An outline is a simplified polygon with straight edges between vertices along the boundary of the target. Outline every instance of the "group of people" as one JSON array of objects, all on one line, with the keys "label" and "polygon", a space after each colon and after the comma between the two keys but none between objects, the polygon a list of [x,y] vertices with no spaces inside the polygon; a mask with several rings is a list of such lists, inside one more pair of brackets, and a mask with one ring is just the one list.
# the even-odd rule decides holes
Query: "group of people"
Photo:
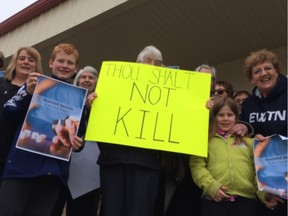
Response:
[{"label": "group of people", "polygon": [[[212,97],[207,101],[206,106],[211,112],[208,151],[208,157],[204,158],[193,156],[190,157],[190,168],[193,179],[198,186],[203,190],[202,197],[202,203],[203,215],[283,215],[287,214],[287,200],[281,199],[275,195],[259,193],[255,187],[255,177],[252,142],[255,140],[250,138],[255,136],[260,141],[264,141],[266,137],[274,134],[278,134],[287,137],[287,77],[280,72],[280,64],[276,54],[265,49],[259,51],[253,52],[247,57],[244,63],[244,72],[246,76],[255,87],[251,94],[246,91],[241,91],[234,93],[232,85],[225,81],[216,81]],[[246,122],[251,125],[249,136],[241,131],[234,133],[231,131],[237,122],[241,124]]]},{"label": "group of people", "polygon": [[[233,87],[228,81],[216,81],[216,69],[208,65],[201,65],[194,70],[211,74],[211,97],[203,108],[210,110],[208,150],[208,158],[171,153],[178,163],[176,167],[181,169],[181,176],[173,175],[174,184],[170,183],[172,177],[162,170],[166,153],[159,150],[152,150],[106,143],[85,142],[84,137],[92,103],[98,97],[94,91],[97,83],[98,73],[93,67],[88,66],[78,71],[79,53],[73,44],[60,44],[54,47],[49,62],[52,78],[79,86],[88,90],[86,101],[77,133],[69,136],[73,151],[70,162],[21,150],[15,146],[38,80],[42,76],[41,55],[34,47],[20,47],[12,57],[0,82],[1,95],[0,128],[0,216],[36,215],[61,216],[65,203],[67,216],[81,215],[122,216],[144,216],[201,215],[205,216],[222,215],[226,216],[249,215],[287,215],[287,201],[275,195],[261,192],[257,189],[256,178],[253,162],[253,141],[255,136],[260,140],[264,140],[267,135],[278,134],[287,137],[287,77],[281,73],[279,61],[276,54],[266,49],[250,53],[244,64],[244,72],[249,80],[255,87],[252,92],[242,91],[234,92]],[[98,148],[87,152],[93,158],[87,163],[94,163],[96,170],[99,164],[100,189],[96,188],[76,198],[72,196],[68,185],[69,173],[73,172],[73,157],[80,157],[79,164],[87,159],[80,154],[91,145]],[[162,54],[160,50],[153,46],[147,46],[139,54],[135,62],[164,67]],[[56,95],[64,101],[75,100],[75,94],[60,92]],[[273,118],[267,116],[274,112],[281,113]],[[167,191],[167,184],[174,186],[173,190]],[[85,173],[80,177],[85,185]]]},{"label": "group of people", "polygon": [[[69,162],[21,150],[15,147],[18,137],[38,80],[42,75],[41,55],[34,47],[20,47],[12,57],[5,71],[4,77],[0,80],[1,96],[1,142],[0,146],[1,150],[1,164],[0,209],[0,215],[61,215],[64,207],[65,201],[71,205],[71,215],[75,215],[77,205],[72,203],[77,200],[72,200],[69,196],[67,184],[69,176]],[[53,49],[49,63],[52,74],[52,78],[71,84],[77,72],[79,55],[78,51],[73,44],[60,44]],[[92,71],[85,67],[85,71],[81,71],[78,76],[76,85],[80,86],[87,89],[89,93],[88,97],[96,97],[94,91],[97,81],[98,74],[96,70]],[[84,143],[83,137],[88,119],[89,111],[87,107],[88,111],[83,111],[78,133],[68,137],[74,151],[80,151]],[[58,96],[63,102],[77,99],[77,95],[73,92],[69,94],[60,91],[55,93],[55,100]],[[46,113],[47,116],[52,113]]]}]

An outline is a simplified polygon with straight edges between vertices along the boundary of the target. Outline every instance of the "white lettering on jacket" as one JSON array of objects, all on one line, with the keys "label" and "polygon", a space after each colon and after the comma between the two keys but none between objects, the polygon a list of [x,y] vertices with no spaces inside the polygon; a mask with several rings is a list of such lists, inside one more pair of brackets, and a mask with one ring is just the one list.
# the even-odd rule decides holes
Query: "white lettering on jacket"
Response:
[{"label": "white lettering on jacket", "polygon": [[278,121],[285,121],[286,119],[286,110],[279,111],[279,110],[277,111],[269,111],[262,113],[255,113],[257,112],[250,113],[249,118],[249,123],[259,122]]}]

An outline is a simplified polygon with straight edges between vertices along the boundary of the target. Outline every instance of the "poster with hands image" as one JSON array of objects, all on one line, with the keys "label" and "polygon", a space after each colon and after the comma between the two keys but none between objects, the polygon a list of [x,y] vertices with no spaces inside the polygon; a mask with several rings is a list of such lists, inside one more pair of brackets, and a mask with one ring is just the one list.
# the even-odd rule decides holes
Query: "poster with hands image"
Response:
[{"label": "poster with hands image", "polygon": [[253,147],[254,147],[254,152],[255,168],[256,170],[258,187],[260,191],[263,191],[280,196],[281,197],[287,199],[287,189],[288,177],[287,158],[288,160],[287,151],[287,142],[288,138],[277,134],[267,137],[262,141],[255,139]]},{"label": "poster with hands image", "polygon": [[47,156],[68,161],[70,157],[72,149],[72,139],[77,133],[85,101],[87,90],[43,75],[38,81],[24,121],[17,142],[16,147],[20,149]]}]

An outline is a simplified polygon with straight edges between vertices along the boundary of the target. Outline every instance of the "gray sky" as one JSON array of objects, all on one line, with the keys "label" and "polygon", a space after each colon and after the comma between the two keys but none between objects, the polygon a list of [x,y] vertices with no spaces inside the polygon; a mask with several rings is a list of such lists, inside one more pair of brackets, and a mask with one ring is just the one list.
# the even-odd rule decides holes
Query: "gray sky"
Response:
[{"label": "gray sky", "polygon": [[0,23],[17,13],[31,4],[37,1],[38,0],[0,0]]}]

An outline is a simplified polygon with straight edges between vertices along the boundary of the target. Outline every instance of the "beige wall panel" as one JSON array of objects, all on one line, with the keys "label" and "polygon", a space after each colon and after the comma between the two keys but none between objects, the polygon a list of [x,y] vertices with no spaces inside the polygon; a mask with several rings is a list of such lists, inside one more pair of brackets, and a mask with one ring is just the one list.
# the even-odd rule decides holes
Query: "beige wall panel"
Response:
[{"label": "beige wall panel", "polygon": [[127,1],[128,0],[67,0],[59,5],[44,13],[21,26],[6,34],[1,37],[0,38],[1,49],[6,56],[10,56],[12,54],[21,46],[32,46],[73,27],[98,15],[110,9]]}]

